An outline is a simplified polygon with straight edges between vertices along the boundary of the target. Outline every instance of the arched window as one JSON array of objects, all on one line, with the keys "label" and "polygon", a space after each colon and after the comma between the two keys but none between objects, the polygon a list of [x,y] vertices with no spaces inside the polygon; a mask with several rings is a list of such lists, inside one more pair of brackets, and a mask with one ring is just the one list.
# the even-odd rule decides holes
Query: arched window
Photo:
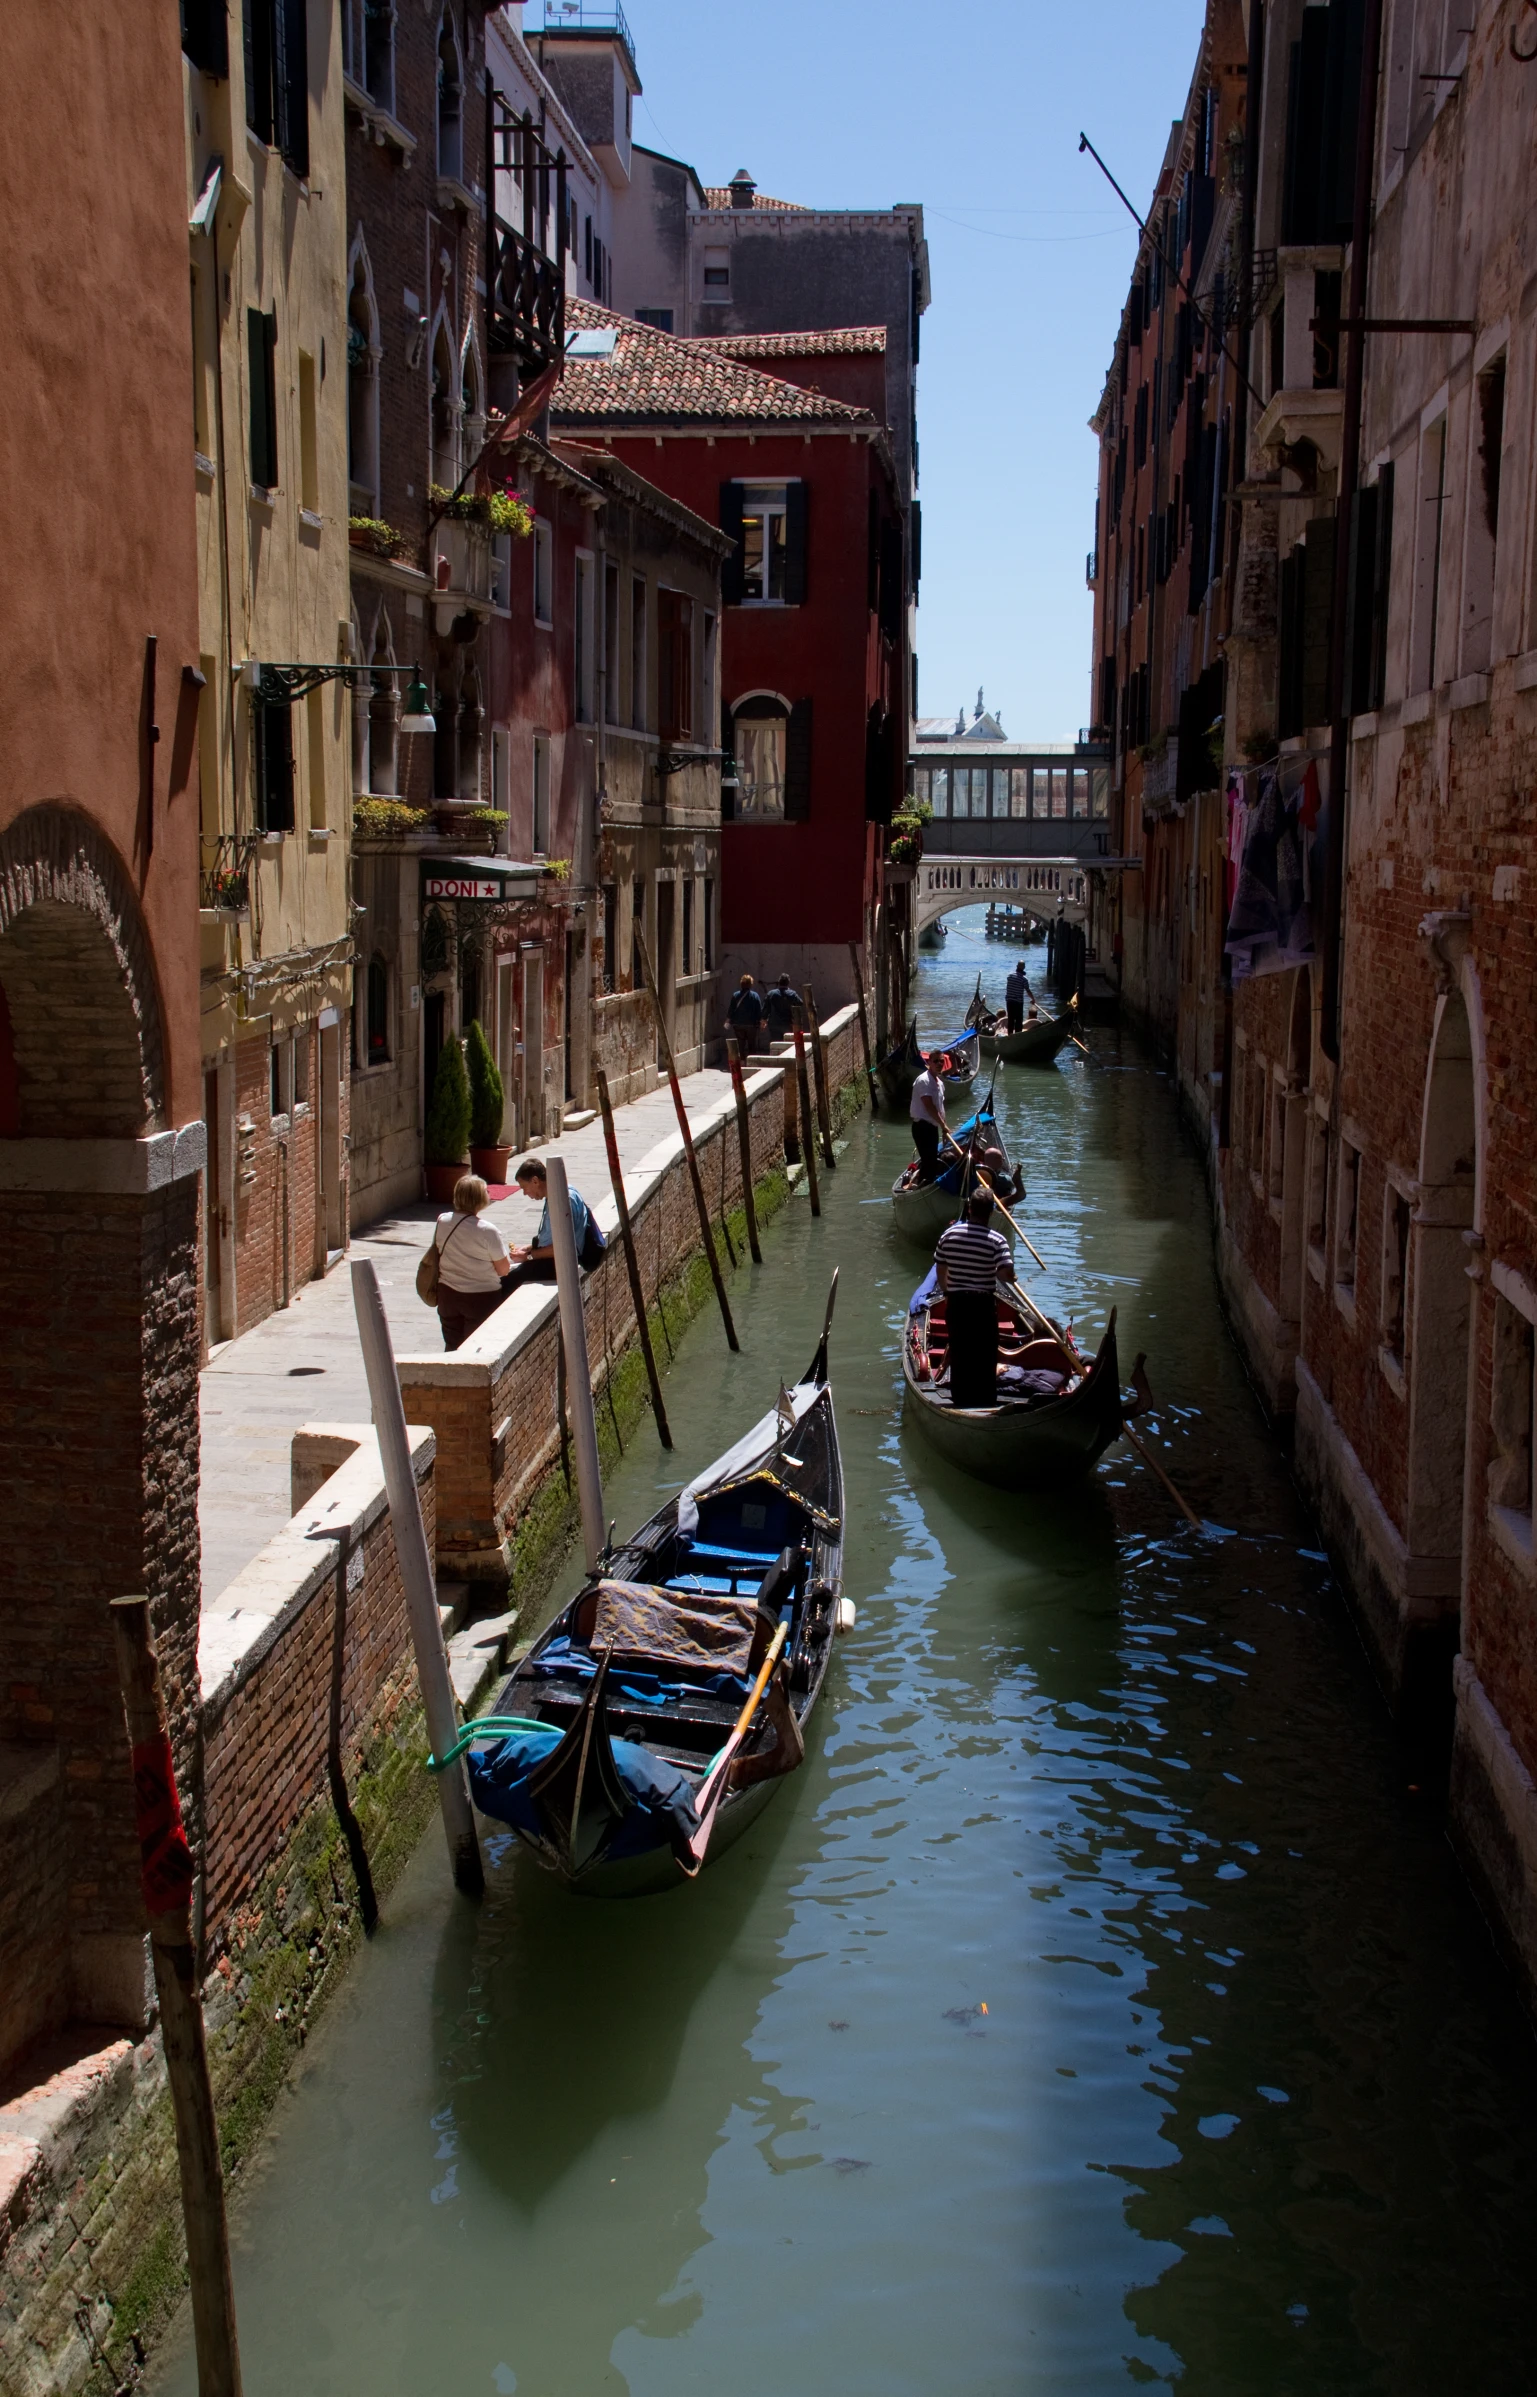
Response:
[{"label": "arched window", "polygon": [[472,332],[467,336],[461,358],[461,417],[466,446],[466,458],[472,457],[479,448],[483,437],[485,409],[482,394],[481,371]]},{"label": "arched window", "polygon": [[446,324],[440,322],[433,347],[431,394],[431,482],[450,492],[459,481],[458,442],[459,382]]},{"label": "arched window", "polygon": [[[375,676],[372,695],[368,703],[370,787],[375,795],[390,796],[397,792],[400,697],[397,678],[392,672]],[[386,610],[380,609],[371,664],[390,668],[395,662],[390,624]]]},{"label": "arched window", "polygon": [[440,29],[438,49],[437,98],[437,168],[438,176],[463,182],[463,138],[462,134],[463,82],[458,42],[451,12],[445,10]]},{"label": "arched window", "polygon": [[739,819],[753,821],[784,821],[789,711],[784,702],[771,695],[759,695],[741,702],[733,711],[734,751],[738,783],[735,813]]},{"label": "arched window", "polygon": [[395,0],[364,0],[364,81],[370,96],[378,106],[393,115],[395,111]]},{"label": "arched window", "polygon": [[379,480],[379,358],[378,323],[367,254],[360,235],[353,257],[348,300],[348,388],[350,512],[371,515],[378,514]]},{"label": "arched window", "polygon": [[382,955],[376,953],[370,960],[367,971],[365,1062],[369,1065],[388,1063],[390,1056],[390,1023],[389,1018],[390,984],[388,964]]},{"label": "arched window", "polygon": [[466,800],[478,800],[480,796],[483,715],[479,677],[473,663],[467,663],[462,679],[458,718],[458,739],[456,765],[456,796]]}]

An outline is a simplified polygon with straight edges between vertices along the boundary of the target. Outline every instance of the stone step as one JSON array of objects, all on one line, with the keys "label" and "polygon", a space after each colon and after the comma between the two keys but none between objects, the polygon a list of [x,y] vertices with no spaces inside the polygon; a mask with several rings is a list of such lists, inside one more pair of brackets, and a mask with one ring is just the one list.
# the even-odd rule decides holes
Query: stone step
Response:
[{"label": "stone step", "polygon": [[466,1583],[440,1580],[437,1587],[439,1612],[445,1639],[451,1638],[463,1625],[469,1613],[471,1598],[471,1587]]},{"label": "stone step", "polygon": [[518,1620],[516,1607],[500,1614],[478,1618],[457,1630],[447,1641],[451,1681],[461,1708],[470,1709],[482,1693],[486,1683],[505,1670],[509,1639]]}]

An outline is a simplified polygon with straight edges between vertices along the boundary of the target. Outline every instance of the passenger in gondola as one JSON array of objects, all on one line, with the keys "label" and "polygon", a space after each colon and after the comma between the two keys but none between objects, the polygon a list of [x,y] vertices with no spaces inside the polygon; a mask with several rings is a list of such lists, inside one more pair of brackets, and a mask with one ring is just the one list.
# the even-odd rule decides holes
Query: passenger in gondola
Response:
[{"label": "passenger in gondola", "polygon": [[1011,1169],[1005,1152],[995,1132],[987,1129],[985,1118],[973,1148],[974,1171],[978,1181],[991,1189],[999,1200],[1008,1205],[1016,1204],[1025,1196],[1022,1169]]},{"label": "passenger in gondola", "polygon": [[1007,1031],[1010,1035],[1019,1032],[1023,1026],[1025,1001],[1031,994],[1024,963],[1021,959],[1006,980],[1005,993]]},{"label": "passenger in gondola", "polygon": [[946,1300],[951,1407],[982,1408],[996,1406],[999,1338],[996,1299],[998,1284],[1013,1279],[1013,1259],[1006,1239],[990,1226],[994,1206],[991,1193],[979,1187],[968,1198],[965,1218],[947,1228],[938,1242],[935,1260],[938,1280]]},{"label": "passenger in gondola", "polygon": [[951,1138],[944,1111],[942,1068],[944,1060],[942,1051],[930,1053],[924,1070],[914,1078],[910,1100],[911,1133],[918,1160],[918,1184],[930,1184],[937,1178],[940,1143]]}]

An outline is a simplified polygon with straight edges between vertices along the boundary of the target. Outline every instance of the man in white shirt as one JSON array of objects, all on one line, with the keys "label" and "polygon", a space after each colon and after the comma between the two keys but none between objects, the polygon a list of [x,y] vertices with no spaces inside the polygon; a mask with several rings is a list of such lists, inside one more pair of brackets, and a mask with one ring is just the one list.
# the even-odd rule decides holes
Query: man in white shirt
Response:
[{"label": "man in white shirt", "polygon": [[942,1052],[936,1051],[929,1054],[925,1069],[915,1078],[911,1091],[910,1110],[912,1136],[918,1160],[920,1184],[932,1183],[937,1177],[940,1142],[950,1136],[943,1105]]}]

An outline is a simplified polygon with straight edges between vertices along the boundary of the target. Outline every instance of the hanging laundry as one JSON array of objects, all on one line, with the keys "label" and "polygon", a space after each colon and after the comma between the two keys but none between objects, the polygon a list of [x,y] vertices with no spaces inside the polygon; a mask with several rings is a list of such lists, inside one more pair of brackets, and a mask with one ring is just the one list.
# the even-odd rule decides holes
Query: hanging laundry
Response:
[{"label": "hanging laundry", "polygon": [[1259,973],[1282,971],[1314,956],[1312,921],[1305,884],[1305,836],[1302,821],[1304,783],[1287,799],[1276,766],[1260,768],[1256,801],[1248,813],[1235,891],[1229,914],[1226,948],[1235,982]]}]

